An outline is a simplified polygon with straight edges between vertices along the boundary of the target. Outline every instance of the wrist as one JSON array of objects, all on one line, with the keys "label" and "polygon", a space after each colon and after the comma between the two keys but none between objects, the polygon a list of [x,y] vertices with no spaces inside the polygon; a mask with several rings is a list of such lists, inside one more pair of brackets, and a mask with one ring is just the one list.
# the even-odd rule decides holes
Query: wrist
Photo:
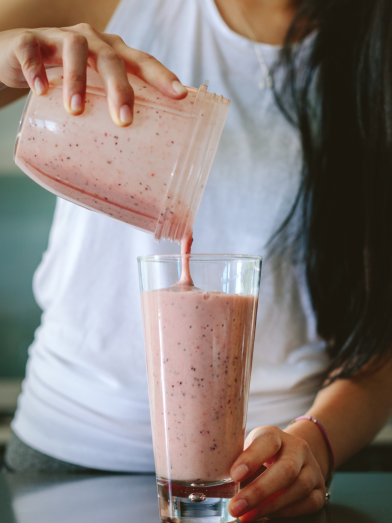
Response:
[{"label": "wrist", "polygon": [[299,420],[287,427],[284,431],[285,432],[294,436],[304,439],[308,444],[312,453],[320,467],[320,469],[325,480],[327,479],[330,473],[331,463],[329,447],[324,435],[318,426],[314,423],[306,419]]}]

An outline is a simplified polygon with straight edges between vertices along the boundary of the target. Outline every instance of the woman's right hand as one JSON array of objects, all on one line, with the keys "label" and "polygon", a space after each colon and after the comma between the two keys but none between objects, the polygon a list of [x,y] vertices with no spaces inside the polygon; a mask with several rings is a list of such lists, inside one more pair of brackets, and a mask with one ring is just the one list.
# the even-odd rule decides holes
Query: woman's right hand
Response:
[{"label": "woman's right hand", "polygon": [[174,99],[181,99],[187,96],[187,91],[175,75],[152,56],[127,46],[119,36],[99,32],[87,24],[80,24],[70,27],[60,28],[20,29],[0,32],[0,82],[14,88],[30,87],[38,95],[46,94],[49,86],[44,65],[63,65],[64,70],[63,99],[65,108],[70,115],[80,115],[84,110],[86,83],[86,69],[89,65],[100,74],[107,94],[109,111],[114,122],[121,127],[132,124],[133,112],[134,94],[127,77],[127,72],[133,73],[157,89],[163,94]]}]

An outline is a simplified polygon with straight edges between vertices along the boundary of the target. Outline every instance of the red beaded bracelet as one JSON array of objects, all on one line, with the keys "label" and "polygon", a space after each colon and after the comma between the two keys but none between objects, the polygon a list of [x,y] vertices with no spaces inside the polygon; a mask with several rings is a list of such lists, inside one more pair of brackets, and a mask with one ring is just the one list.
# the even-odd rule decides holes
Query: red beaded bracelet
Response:
[{"label": "red beaded bracelet", "polygon": [[[310,416],[301,416],[291,421],[290,425],[298,421],[303,420],[307,420],[313,422],[319,429],[323,435],[325,440],[327,444],[329,460],[329,466],[327,475],[325,479],[325,484],[328,490],[331,483],[333,475],[335,464],[335,459],[333,449],[329,438],[326,430],[324,426],[317,418]],[[329,498],[329,495],[326,497]]]}]

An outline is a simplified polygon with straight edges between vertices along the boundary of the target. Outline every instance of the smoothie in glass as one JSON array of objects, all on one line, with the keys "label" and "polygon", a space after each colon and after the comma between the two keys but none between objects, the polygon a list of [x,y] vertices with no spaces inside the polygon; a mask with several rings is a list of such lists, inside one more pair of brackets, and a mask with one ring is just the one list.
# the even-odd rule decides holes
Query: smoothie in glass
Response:
[{"label": "smoothie in glass", "polygon": [[142,293],[142,303],[145,326],[145,340],[150,387],[156,470],[158,477],[190,483],[215,483],[229,480],[231,466],[243,449],[245,433],[249,378],[253,346],[254,325],[257,297],[215,292],[204,292],[194,287],[173,286],[173,288]]}]

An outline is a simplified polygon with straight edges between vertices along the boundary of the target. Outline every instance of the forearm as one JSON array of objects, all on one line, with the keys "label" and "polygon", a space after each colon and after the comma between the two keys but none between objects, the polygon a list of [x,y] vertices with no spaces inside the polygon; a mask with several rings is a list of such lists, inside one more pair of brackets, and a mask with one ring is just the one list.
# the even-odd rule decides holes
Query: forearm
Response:
[{"label": "forearm", "polygon": [[[24,28],[47,27],[59,25],[67,25],[68,19],[66,13],[66,8],[64,0],[3,0],[0,4],[0,34],[6,31],[18,28]],[[0,80],[0,109],[28,93],[29,89],[17,88],[5,88],[4,84]],[[68,12],[73,10],[68,7]]]},{"label": "forearm", "polygon": [[[373,374],[362,372],[350,379],[338,380],[319,392],[312,407],[306,414],[318,418],[324,425],[328,433],[335,456],[335,466],[340,465],[374,438],[392,414],[392,360]],[[307,441],[320,466],[325,478],[328,471],[328,456],[327,447],[323,435],[316,425],[305,420],[296,423],[288,427],[285,432],[301,437]]]}]

